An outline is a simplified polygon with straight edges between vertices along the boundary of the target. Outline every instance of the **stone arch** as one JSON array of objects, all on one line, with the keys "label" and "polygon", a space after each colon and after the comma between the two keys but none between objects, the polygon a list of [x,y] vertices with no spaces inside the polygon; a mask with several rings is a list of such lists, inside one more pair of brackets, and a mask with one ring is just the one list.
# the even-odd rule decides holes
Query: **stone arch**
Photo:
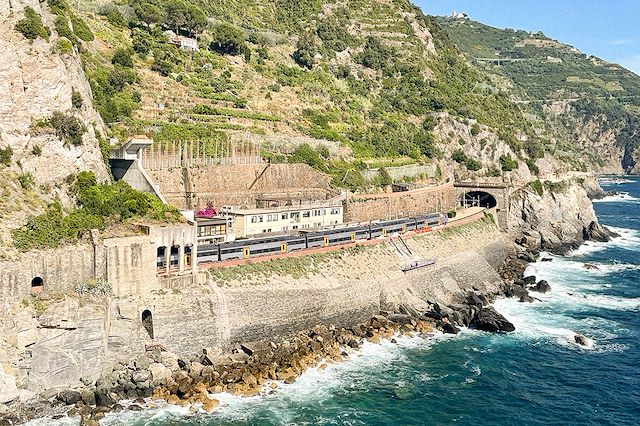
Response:
[{"label": "stone arch", "polygon": [[463,193],[460,199],[461,205],[469,207],[470,206],[476,207],[491,208],[495,208],[498,206],[498,202],[495,196],[488,192],[482,191],[476,190],[478,191],[467,191]]},{"label": "stone arch", "polygon": [[42,277],[36,276],[31,281],[31,291],[34,292],[42,292],[44,289],[44,281]]},{"label": "stone arch", "polygon": [[152,314],[150,310],[147,309],[142,312],[141,318],[143,326],[147,332],[151,339],[154,339],[153,320]]}]

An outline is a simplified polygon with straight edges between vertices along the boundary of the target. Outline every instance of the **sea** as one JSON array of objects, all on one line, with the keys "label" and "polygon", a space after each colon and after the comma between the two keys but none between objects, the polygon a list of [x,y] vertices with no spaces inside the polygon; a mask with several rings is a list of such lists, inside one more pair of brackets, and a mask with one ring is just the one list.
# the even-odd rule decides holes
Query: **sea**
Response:
[{"label": "sea", "polygon": [[[400,337],[396,343],[366,344],[346,362],[331,365],[323,370],[310,369],[291,385],[282,385],[270,394],[246,399],[219,394],[221,407],[213,414],[200,413],[183,407],[170,407],[109,414],[100,424],[107,425],[395,425],[615,425],[640,424],[640,178],[625,178],[620,181],[603,183],[603,189],[619,193],[594,203],[599,221],[621,235],[609,243],[587,243],[566,258],[543,254],[553,261],[532,264],[526,272],[550,283],[552,291],[545,295],[532,293],[539,300],[531,304],[508,300],[498,300],[494,306],[516,326],[516,332],[501,335],[465,329],[458,336]],[[577,332],[589,338],[589,347],[581,347],[573,342]]]}]

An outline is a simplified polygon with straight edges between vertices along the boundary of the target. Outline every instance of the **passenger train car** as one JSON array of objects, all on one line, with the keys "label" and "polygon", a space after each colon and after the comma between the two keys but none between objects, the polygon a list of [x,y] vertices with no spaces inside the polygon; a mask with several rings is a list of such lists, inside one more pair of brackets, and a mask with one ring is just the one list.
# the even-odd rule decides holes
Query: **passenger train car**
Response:
[{"label": "passenger train car", "polygon": [[213,262],[219,262],[229,260],[254,258],[268,255],[283,254],[295,251],[321,247],[328,247],[393,235],[409,231],[428,230],[436,226],[446,224],[447,220],[446,214],[436,213],[418,217],[371,223],[366,225],[354,225],[331,229],[325,229],[300,233],[295,235],[273,236],[222,243],[198,245],[198,263]]}]

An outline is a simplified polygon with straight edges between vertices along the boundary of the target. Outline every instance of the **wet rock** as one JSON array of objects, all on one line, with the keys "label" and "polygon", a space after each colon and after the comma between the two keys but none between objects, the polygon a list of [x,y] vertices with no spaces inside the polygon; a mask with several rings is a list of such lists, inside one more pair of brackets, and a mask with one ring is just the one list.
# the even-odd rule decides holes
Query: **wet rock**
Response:
[{"label": "wet rock", "polygon": [[458,334],[460,331],[460,329],[454,325],[448,322],[446,322],[442,324],[442,326],[443,332],[446,334]]},{"label": "wet rock", "polygon": [[547,293],[551,291],[551,287],[546,280],[541,280],[534,286],[530,287],[530,290],[540,293]]},{"label": "wet rock", "polygon": [[492,307],[484,307],[479,313],[472,325],[479,330],[491,332],[511,332],[515,330],[515,328],[505,317],[500,314]]},{"label": "wet rock", "polygon": [[143,407],[135,403],[130,405],[126,408],[130,411],[142,411],[143,409]]},{"label": "wet rock", "polygon": [[580,334],[576,334],[574,337],[574,340],[576,344],[583,346],[585,346],[585,347],[589,345],[589,341],[588,340],[585,336]]},{"label": "wet rock", "polygon": [[589,225],[583,229],[583,236],[584,240],[587,240],[601,242],[609,242],[612,238],[620,236],[607,228],[594,221],[592,221]]},{"label": "wet rock", "polygon": [[99,408],[101,406],[105,407],[109,407],[113,405],[115,401],[114,400],[108,393],[100,391],[96,391],[95,394],[95,398],[96,404]]},{"label": "wet rock", "polygon": [[80,390],[81,400],[87,405],[96,405],[95,395],[94,390],[87,388]]},{"label": "wet rock", "polygon": [[551,258],[545,257],[547,258],[543,258],[542,257],[541,262],[551,262],[554,260]]},{"label": "wet rock", "polygon": [[524,295],[519,298],[519,302],[524,303],[532,303],[536,300],[534,298],[528,295]]},{"label": "wet rock", "polygon": [[72,405],[76,403],[82,399],[80,392],[72,390],[65,390],[57,394],[56,399],[57,399],[67,405]]},{"label": "wet rock", "polygon": [[598,270],[600,269],[597,265],[593,264],[584,264],[584,268],[588,270]]},{"label": "wet rock", "polygon": [[518,253],[518,258],[525,261],[529,263],[535,263],[536,261],[534,255],[529,252],[525,252],[527,251]]}]

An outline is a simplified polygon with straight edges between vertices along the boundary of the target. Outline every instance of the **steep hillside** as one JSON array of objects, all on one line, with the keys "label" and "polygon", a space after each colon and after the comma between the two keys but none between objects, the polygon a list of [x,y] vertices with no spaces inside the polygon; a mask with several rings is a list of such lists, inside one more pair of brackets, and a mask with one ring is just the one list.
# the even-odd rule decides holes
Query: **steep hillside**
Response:
[{"label": "steep hillside", "polygon": [[[133,133],[148,133],[159,143],[176,140],[208,139],[212,146],[230,140],[261,142],[263,153],[273,161],[303,161],[334,176],[334,184],[359,190],[378,182],[365,182],[358,172],[361,168],[410,163],[438,163],[440,173],[432,179],[451,178],[453,174],[501,176],[501,156],[508,170],[520,167],[525,175],[529,173],[525,163],[533,147],[540,144],[534,128],[505,90],[498,90],[487,77],[468,64],[436,22],[406,1],[258,1],[210,2],[155,0],[132,0],[125,4],[96,4],[90,1],[81,2],[78,10],[95,34],[97,41],[88,44],[82,56],[97,106],[113,135],[123,139]],[[170,31],[198,38],[199,52],[189,53],[172,44]],[[124,74],[115,92],[109,82],[114,73]]]},{"label": "steep hillside", "polygon": [[[100,117],[93,108],[91,92],[77,55],[54,34],[49,35],[55,19],[47,7],[35,0],[0,0],[0,142],[0,187],[2,194],[0,201],[0,257],[6,256],[6,249],[11,246],[10,228],[23,224],[30,215],[41,212],[47,204],[58,199],[69,205],[66,178],[73,173],[90,170],[103,182],[108,176],[99,145],[99,138],[106,136],[106,129]],[[19,22],[26,33],[28,38],[16,30]],[[34,33],[33,28],[40,28],[41,34]]]},{"label": "steep hillside", "polygon": [[498,29],[467,19],[438,18],[439,23],[472,63],[480,69],[490,74],[505,87],[511,87],[513,92],[512,98],[524,109],[546,121],[546,132],[559,151],[575,151],[593,167],[606,171],[617,172],[623,169],[628,172],[637,171],[635,158],[640,155],[636,151],[640,145],[638,137],[640,105],[640,77],[616,64],[612,64],[592,56],[587,57],[576,49],[551,39],[540,33]]}]

